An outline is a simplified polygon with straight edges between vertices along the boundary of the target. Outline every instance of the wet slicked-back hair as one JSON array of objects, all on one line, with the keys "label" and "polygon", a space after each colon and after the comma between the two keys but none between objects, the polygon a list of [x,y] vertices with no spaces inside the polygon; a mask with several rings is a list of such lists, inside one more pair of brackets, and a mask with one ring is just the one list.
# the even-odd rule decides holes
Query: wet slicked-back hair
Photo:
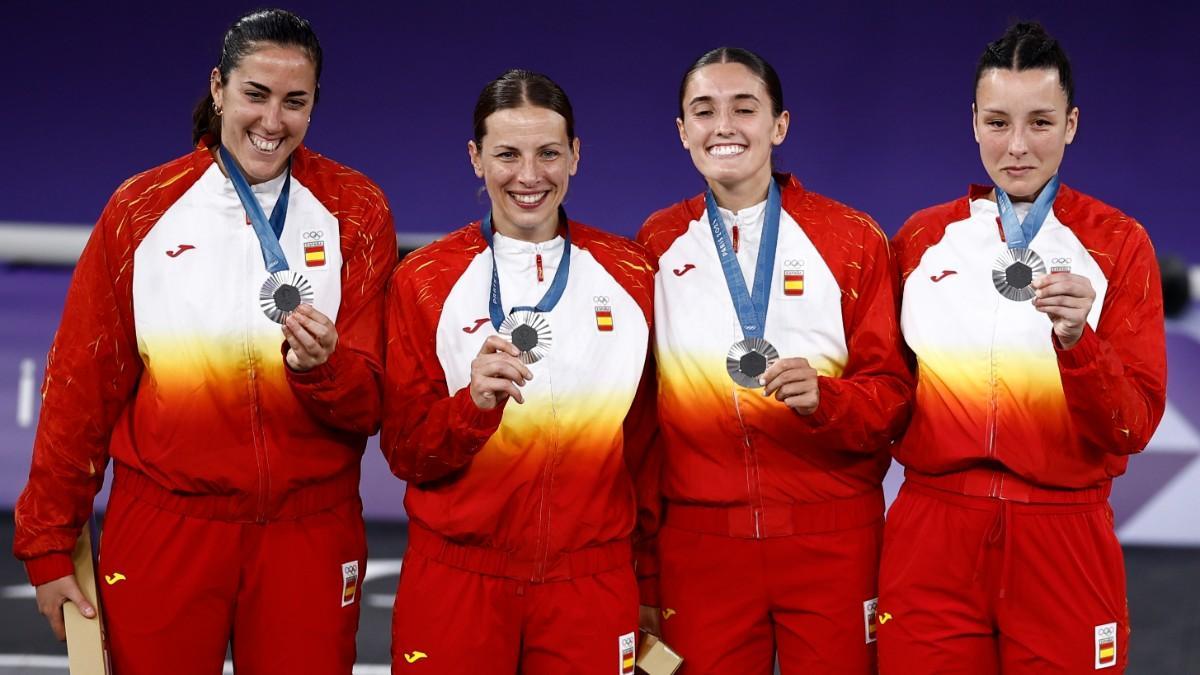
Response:
[{"label": "wet slicked-back hair", "polygon": [[564,90],[546,75],[521,69],[510,69],[484,87],[477,100],[474,111],[474,139],[477,147],[482,147],[482,138],[487,134],[486,119],[495,112],[527,105],[550,110],[559,114],[565,119],[568,141],[575,141],[573,109]]},{"label": "wet slicked-back hair", "polygon": [[1058,72],[1060,84],[1067,98],[1069,111],[1074,108],[1074,86],[1069,59],[1058,41],[1048,34],[1039,22],[1020,22],[1011,26],[1001,38],[988,44],[980,58],[976,69],[974,92],[978,90],[979,82],[986,71],[994,69],[1022,71],[1038,69],[1049,69]]},{"label": "wet slicked-back hair", "polygon": [[[318,85],[313,98],[314,107],[319,97],[319,83],[323,62],[323,53],[315,32],[308,21],[286,10],[280,9],[261,9],[244,15],[235,21],[225,33],[217,66],[222,85],[227,84],[230,73],[239,66],[244,58],[267,44],[299,48],[313,64]],[[210,91],[197,105],[193,113],[193,146],[207,134],[212,134],[218,143],[220,139],[220,118],[213,108],[214,100]]]},{"label": "wet slicked-back hair", "polygon": [[695,72],[708,65],[724,63],[737,63],[744,66],[763,82],[771,99],[773,117],[779,117],[784,109],[783,93],[780,79],[774,68],[762,57],[747,49],[735,47],[719,47],[705,53],[692,64],[682,78],[679,93],[679,117],[683,119],[686,90],[691,77]]}]

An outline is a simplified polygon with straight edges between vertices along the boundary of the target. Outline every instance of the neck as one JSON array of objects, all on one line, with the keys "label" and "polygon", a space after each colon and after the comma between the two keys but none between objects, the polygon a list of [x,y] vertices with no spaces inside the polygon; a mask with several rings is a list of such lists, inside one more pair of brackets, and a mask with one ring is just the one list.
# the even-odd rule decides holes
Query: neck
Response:
[{"label": "neck", "polygon": [[[215,145],[208,149],[210,153],[222,174],[228,178],[230,174],[219,151],[220,145]],[[267,179],[260,180],[248,175],[242,170],[243,177],[249,185],[254,185],[270,181],[282,174],[283,170],[278,174]],[[286,170],[286,163],[283,169]]]},{"label": "neck", "polygon": [[558,234],[558,225],[557,218],[547,223],[541,224],[533,228],[522,228],[514,226],[495,217],[494,211],[492,223],[494,231],[508,238],[534,244],[546,242],[554,239]]},{"label": "neck", "polygon": [[[1042,186],[1031,194],[1018,196],[1011,193],[1006,193],[1013,204],[1025,202],[1034,203],[1044,190],[1048,182]],[[988,194],[987,198],[991,201],[996,202],[996,192],[994,187]]]},{"label": "neck", "polygon": [[764,201],[767,197],[772,177],[769,170],[763,175],[754,177],[736,184],[725,184],[711,180],[707,182],[712,190],[717,203],[721,207],[735,212]]}]

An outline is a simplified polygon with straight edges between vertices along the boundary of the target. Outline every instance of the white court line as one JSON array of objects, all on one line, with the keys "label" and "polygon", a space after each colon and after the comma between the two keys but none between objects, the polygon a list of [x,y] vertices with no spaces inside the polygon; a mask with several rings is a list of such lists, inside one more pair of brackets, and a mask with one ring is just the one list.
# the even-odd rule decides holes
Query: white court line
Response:
[{"label": "white court line", "polygon": [[[41,669],[63,669],[67,669],[69,664],[67,656],[33,655],[14,655],[0,654],[0,667],[17,667]],[[390,665],[370,664],[356,664],[352,671],[354,675],[390,675]],[[234,673],[232,661],[225,661],[223,672],[231,675]]]}]

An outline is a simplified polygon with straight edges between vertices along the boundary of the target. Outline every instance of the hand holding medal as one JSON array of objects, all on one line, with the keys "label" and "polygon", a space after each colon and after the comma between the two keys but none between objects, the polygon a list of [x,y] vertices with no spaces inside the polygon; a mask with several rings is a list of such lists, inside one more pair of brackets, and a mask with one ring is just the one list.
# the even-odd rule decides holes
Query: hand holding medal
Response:
[{"label": "hand holding medal", "polygon": [[1036,296],[1033,302],[1035,308],[1050,317],[1055,335],[1064,349],[1071,349],[1082,336],[1087,317],[1095,300],[1096,295],[1088,277],[1069,273],[1054,273],[1034,279],[1032,286],[1035,290]]},{"label": "hand holding medal", "polygon": [[310,370],[326,362],[335,349],[338,337],[335,325],[328,317],[308,304],[302,304],[289,313],[284,320],[282,330],[289,346],[285,359],[288,367],[293,371],[302,372]]},{"label": "hand holding medal", "polygon": [[476,358],[472,361],[469,388],[472,399],[478,408],[485,410],[493,409],[509,397],[513,398],[518,403],[524,403],[520,388],[533,378],[533,374],[519,358],[522,353],[520,349],[512,343],[497,335],[488,336]]},{"label": "hand holding medal", "polygon": [[819,403],[818,371],[812,367],[805,358],[796,357],[777,360],[759,379],[764,385],[764,396],[774,395],[776,399],[784,403],[800,415],[810,415],[817,410]]}]

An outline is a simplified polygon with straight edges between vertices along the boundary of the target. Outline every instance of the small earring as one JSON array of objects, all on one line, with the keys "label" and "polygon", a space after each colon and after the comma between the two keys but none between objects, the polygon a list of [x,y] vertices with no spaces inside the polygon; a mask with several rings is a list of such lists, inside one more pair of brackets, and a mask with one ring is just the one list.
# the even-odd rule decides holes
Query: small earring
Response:
[{"label": "small earring", "polygon": [[307,119],[307,123],[311,124],[311,121],[312,119],[310,115]]},{"label": "small earring", "polygon": [[221,116],[223,112],[223,108],[217,105],[215,100],[212,105],[212,109],[217,116]]}]

